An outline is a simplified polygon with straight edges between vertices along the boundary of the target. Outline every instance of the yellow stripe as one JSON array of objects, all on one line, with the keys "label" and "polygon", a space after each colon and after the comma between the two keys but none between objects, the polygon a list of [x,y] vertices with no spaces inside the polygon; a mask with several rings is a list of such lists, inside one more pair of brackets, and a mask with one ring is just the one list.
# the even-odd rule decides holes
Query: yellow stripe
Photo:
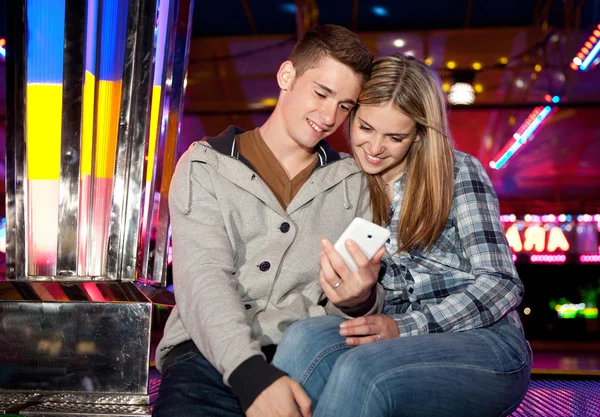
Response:
[{"label": "yellow stripe", "polygon": [[95,83],[95,76],[86,70],[85,77],[83,95],[83,121],[82,132],[81,155],[81,173],[84,174],[91,175],[92,146],[93,138],[94,105]]},{"label": "yellow stripe", "polygon": [[151,114],[149,132],[149,140],[147,160],[147,169],[146,182],[150,183],[152,179],[154,159],[157,139],[159,130],[158,129],[158,122],[161,97],[161,86],[153,86],[151,109]]},{"label": "yellow stripe", "polygon": [[116,149],[119,120],[122,82],[120,80],[115,82],[100,80],[98,92],[98,110],[96,136],[95,173],[95,178],[113,178],[116,155]]},{"label": "yellow stripe", "polygon": [[62,85],[40,84],[28,84],[26,92],[27,166],[27,175],[30,180],[58,180],[60,175],[60,158],[62,115]]}]

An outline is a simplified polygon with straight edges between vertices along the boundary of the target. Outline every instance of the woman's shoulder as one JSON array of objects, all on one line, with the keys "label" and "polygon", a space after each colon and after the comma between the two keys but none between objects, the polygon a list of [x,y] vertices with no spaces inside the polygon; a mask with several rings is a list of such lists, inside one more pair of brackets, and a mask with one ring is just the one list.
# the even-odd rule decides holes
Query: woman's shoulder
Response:
[{"label": "woman's shoulder", "polygon": [[470,154],[455,149],[454,153],[455,161],[454,160],[455,168],[455,176],[461,175],[479,176],[483,174],[487,177],[486,172],[481,162],[477,158]]}]

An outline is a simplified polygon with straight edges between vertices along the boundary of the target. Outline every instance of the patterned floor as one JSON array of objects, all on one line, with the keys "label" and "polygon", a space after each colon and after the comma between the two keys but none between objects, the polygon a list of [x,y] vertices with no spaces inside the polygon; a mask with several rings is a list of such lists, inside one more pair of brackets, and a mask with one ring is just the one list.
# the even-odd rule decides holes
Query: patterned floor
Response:
[{"label": "patterned floor", "polygon": [[[549,380],[541,379],[532,381],[528,393],[518,409],[510,417],[600,417],[600,381],[594,380],[561,380],[555,379]],[[159,377],[155,376],[151,379],[150,385],[151,401],[155,399],[160,383]]]}]

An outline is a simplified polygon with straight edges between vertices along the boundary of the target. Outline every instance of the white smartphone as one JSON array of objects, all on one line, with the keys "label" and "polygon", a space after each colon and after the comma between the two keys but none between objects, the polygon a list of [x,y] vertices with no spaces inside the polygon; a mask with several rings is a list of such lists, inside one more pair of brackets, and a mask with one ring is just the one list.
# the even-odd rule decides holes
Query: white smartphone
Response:
[{"label": "white smartphone", "polygon": [[352,257],[348,251],[345,245],[346,240],[351,239],[355,241],[360,248],[370,260],[384,243],[389,239],[390,235],[389,230],[366,220],[356,217],[351,223],[336,242],[334,247],[341,256],[351,271],[355,272],[358,268]]}]

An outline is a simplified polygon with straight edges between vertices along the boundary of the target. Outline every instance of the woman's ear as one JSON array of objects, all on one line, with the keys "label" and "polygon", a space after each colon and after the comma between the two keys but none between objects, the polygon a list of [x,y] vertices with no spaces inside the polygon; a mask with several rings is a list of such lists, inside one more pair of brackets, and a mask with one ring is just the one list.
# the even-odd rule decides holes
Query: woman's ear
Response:
[{"label": "woman's ear", "polygon": [[288,61],[283,62],[280,67],[277,73],[277,81],[279,86],[281,90],[289,90],[293,84],[295,76],[295,69],[291,61],[287,60]]}]

